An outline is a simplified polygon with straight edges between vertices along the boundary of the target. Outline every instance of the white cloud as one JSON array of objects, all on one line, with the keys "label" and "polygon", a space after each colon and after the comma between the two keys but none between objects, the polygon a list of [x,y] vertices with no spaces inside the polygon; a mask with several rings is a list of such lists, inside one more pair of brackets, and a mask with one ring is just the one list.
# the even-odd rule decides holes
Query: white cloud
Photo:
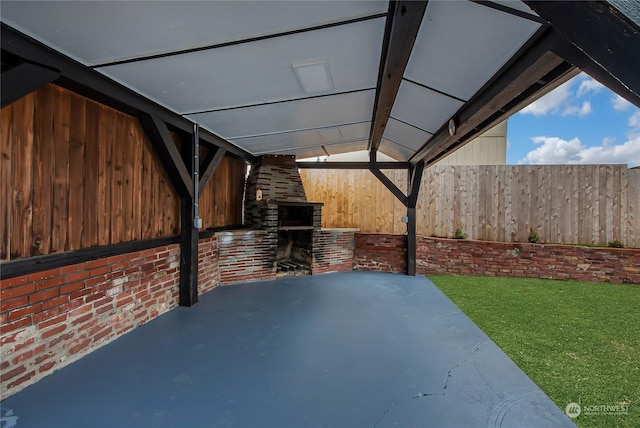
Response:
[{"label": "white cloud", "polygon": [[557,113],[565,102],[570,98],[571,94],[570,88],[573,81],[572,79],[542,97],[521,110],[520,112],[526,114],[532,114],[537,117],[545,116],[549,113]]},{"label": "white cloud", "polygon": [[566,107],[562,113],[563,117],[564,116],[576,115],[580,117],[584,117],[592,112],[592,107],[590,101],[584,101],[580,107],[576,105],[571,105]]},{"label": "white cloud", "polygon": [[536,136],[532,138],[533,143],[540,146],[530,152],[518,164],[614,164],[623,163],[631,166],[640,165],[640,136],[629,140],[622,144],[612,145],[610,139],[603,140],[603,145],[587,147],[577,138],[567,140],[557,137]]},{"label": "white cloud", "polygon": [[626,111],[634,105],[628,101],[624,98],[619,95],[615,94],[614,98],[611,99],[614,110],[619,111]]},{"label": "white cloud", "polygon": [[[531,114],[537,117],[545,116],[548,114],[560,114],[564,116],[576,115],[583,118],[592,112],[592,106],[590,100],[584,100],[584,98],[601,90],[604,86],[582,72],[581,74],[566,82],[520,111],[520,113],[527,114]],[[574,88],[579,81],[578,88]]]},{"label": "white cloud", "polygon": [[580,97],[587,95],[591,93],[596,93],[604,87],[601,83],[589,77],[587,79],[582,81],[579,86],[576,95]]},{"label": "white cloud", "polygon": [[629,117],[628,122],[629,129],[626,135],[630,139],[640,137],[640,110],[638,110]]}]

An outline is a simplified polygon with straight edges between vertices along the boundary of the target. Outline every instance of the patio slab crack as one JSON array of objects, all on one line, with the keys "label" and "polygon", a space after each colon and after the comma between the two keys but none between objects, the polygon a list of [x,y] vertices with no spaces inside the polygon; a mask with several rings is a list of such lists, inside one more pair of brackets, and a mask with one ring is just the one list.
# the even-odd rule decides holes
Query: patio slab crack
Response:
[{"label": "patio slab crack", "polygon": [[441,388],[439,392],[429,393],[422,392],[403,400],[398,400],[390,403],[380,417],[373,426],[373,428],[377,428],[391,410],[395,406],[417,399],[436,396],[440,396],[444,397],[446,395],[446,391],[449,379],[453,377],[453,372],[458,368],[475,357],[475,355],[486,341],[475,346],[468,356],[463,360],[457,363],[455,366],[448,370]]}]

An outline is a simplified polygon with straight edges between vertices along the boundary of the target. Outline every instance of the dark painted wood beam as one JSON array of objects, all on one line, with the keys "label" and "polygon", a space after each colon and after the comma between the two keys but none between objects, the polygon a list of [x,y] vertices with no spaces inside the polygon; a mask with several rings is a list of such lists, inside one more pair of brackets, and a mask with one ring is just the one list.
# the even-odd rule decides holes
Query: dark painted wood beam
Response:
[{"label": "dark painted wood beam", "polygon": [[305,169],[369,169],[373,168],[378,169],[408,169],[411,163],[407,162],[373,162],[375,163],[367,162],[315,162],[297,162],[298,168]]},{"label": "dark painted wood beam", "polygon": [[2,71],[0,80],[1,84],[1,106],[4,107],[47,84],[56,80],[61,76],[58,71],[27,62],[23,62],[12,67]]},{"label": "dark painted wood beam", "polygon": [[[150,141],[154,147],[164,167],[171,179],[174,186],[180,195],[193,197],[193,183],[191,175],[176,145],[172,139],[166,124],[156,116],[146,115],[140,116],[140,121]],[[189,146],[187,143],[182,146]]]},{"label": "dark painted wood beam", "polygon": [[417,203],[420,188],[423,174],[425,166],[424,162],[420,161],[410,168],[409,173],[410,178],[409,182],[408,207],[415,207]]},{"label": "dark painted wood beam", "polygon": [[[18,57],[27,62],[33,62],[60,72],[60,77],[55,83],[88,98],[106,105],[128,114],[138,117],[148,114],[155,117],[180,131],[191,134],[192,130],[192,121],[156,103],[94,70],[35,40],[2,22],[0,35],[2,50]],[[222,138],[206,130],[201,130],[199,139],[208,145],[224,148],[231,155],[250,162],[256,160],[253,155]]]},{"label": "dark painted wood beam", "polygon": [[210,180],[213,176],[215,171],[222,160],[226,152],[224,149],[220,148],[216,149],[212,148],[204,159],[200,168],[199,193],[201,194]]},{"label": "dark painted wood beam", "polygon": [[640,27],[612,5],[603,1],[589,1],[553,2],[524,0],[527,5],[550,24],[574,49],[560,46],[555,52],[635,105],[640,107]]},{"label": "dark painted wood beam", "polygon": [[395,197],[402,202],[405,207],[407,206],[407,197],[381,170],[374,168],[370,168],[370,170],[377,179],[383,184],[384,184],[387,189],[392,192]]},{"label": "dark painted wood beam", "polygon": [[[181,220],[180,273],[179,300],[179,306],[194,306],[198,301],[198,229],[195,223],[195,219],[198,215],[197,210],[197,202],[194,198],[194,193],[193,188],[191,193],[185,193],[181,194]],[[198,126],[194,125],[191,144],[181,144],[181,150],[182,162],[190,177],[194,177],[198,172],[197,144],[198,138]]]},{"label": "dark painted wood beam", "polygon": [[540,30],[483,88],[453,116],[458,126],[454,137],[449,134],[448,125],[444,124],[409,160],[413,164],[422,161],[427,166],[436,162],[473,139],[476,136],[515,112],[515,108],[537,93],[572,71],[574,67],[552,52],[553,47],[560,41],[560,36],[551,29],[545,27]]},{"label": "dark painted wood beam", "polygon": [[419,162],[409,169],[409,182],[407,212],[407,275],[416,276],[417,243],[416,206],[424,169],[424,162]]},{"label": "dark painted wood beam", "polygon": [[376,152],[380,145],[383,133],[387,123],[407,65],[427,6],[428,1],[391,1],[389,7],[379,71],[377,87],[368,147],[371,152]]}]

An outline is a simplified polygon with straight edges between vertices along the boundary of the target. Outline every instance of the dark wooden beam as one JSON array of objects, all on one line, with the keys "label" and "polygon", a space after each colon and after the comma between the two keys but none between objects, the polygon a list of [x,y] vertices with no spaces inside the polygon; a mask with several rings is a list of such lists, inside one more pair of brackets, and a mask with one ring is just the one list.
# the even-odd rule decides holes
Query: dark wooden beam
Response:
[{"label": "dark wooden beam", "polygon": [[407,210],[407,275],[412,276],[416,276],[417,243],[416,226],[416,207],[408,207]]},{"label": "dark wooden beam", "polygon": [[419,162],[410,168],[408,172],[409,177],[407,213],[407,275],[416,276],[417,243],[416,224],[416,206],[424,169],[424,162]]},{"label": "dark wooden beam", "polygon": [[415,207],[417,203],[418,196],[420,188],[425,165],[421,160],[409,169],[409,182],[408,207]]},{"label": "dark wooden beam", "polygon": [[150,141],[154,147],[164,167],[171,179],[173,184],[180,195],[183,196],[187,195],[193,197],[193,183],[191,175],[185,165],[176,145],[172,139],[167,126],[163,121],[154,116],[148,115],[140,116],[140,121]]},{"label": "dark wooden beam", "polygon": [[298,168],[305,169],[369,169],[373,168],[378,169],[406,169],[410,166],[410,162],[373,162],[375,163],[367,162],[315,162],[297,162]]},{"label": "dark wooden beam", "polygon": [[381,170],[374,168],[370,168],[370,170],[377,179],[383,184],[384,184],[387,189],[392,192],[395,197],[402,202],[404,206],[407,206],[407,197]]},{"label": "dark wooden beam", "polygon": [[550,24],[574,49],[559,46],[557,53],[576,66],[635,105],[640,107],[640,27],[627,17],[612,4],[602,1],[588,1],[554,2],[524,0],[527,5]]},{"label": "dark wooden beam", "polygon": [[387,123],[407,65],[427,6],[427,1],[404,1],[390,1],[380,64],[377,87],[368,147],[371,152],[376,152],[380,145],[383,133]]},{"label": "dark wooden beam", "polygon": [[448,125],[444,124],[409,160],[413,164],[422,161],[428,166],[465,144],[482,132],[510,115],[517,106],[558,79],[573,70],[573,66],[551,51],[560,39],[559,35],[548,28],[543,28],[470,100],[453,116],[458,125],[454,137],[449,134]]},{"label": "dark wooden beam", "polygon": [[[193,122],[178,114],[158,104],[88,67],[39,42],[2,22],[0,35],[2,50],[22,59],[27,62],[33,62],[60,72],[60,77],[55,83],[81,95],[133,116],[139,117],[146,114],[151,115],[179,130],[191,134]],[[201,130],[200,135],[201,140],[207,144],[223,148],[230,154],[238,158],[252,162],[256,159],[253,155],[222,138],[206,130]]]},{"label": "dark wooden beam", "polygon": [[1,84],[1,106],[4,107],[47,84],[52,82],[59,78],[61,74],[57,71],[28,62],[23,62],[12,67],[2,71],[0,80]]},{"label": "dark wooden beam", "polygon": [[[181,194],[181,232],[180,267],[179,306],[194,306],[198,301],[198,228],[195,223],[195,219],[198,215],[197,208],[197,200],[194,199],[194,188],[191,193],[185,193]],[[194,125],[191,144],[181,144],[181,152],[183,165],[187,165],[186,169],[190,177],[194,178],[198,173],[197,141],[199,137],[198,132],[198,126]]]},{"label": "dark wooden beam", "polygon": [[15,260],[2,261],[0,273],[0,279],[7,279],[28,274],[57,268],[118,255],[171,245],[180,242],[179,235],[138,241],[133,241],[110,245],[86,248],[77,250],[54,253]]},{"label": "dark wooden beam", "polygon": [[224,149],[220,148],[216,149],[212,148],[207,155],[204,160],[200,168],[199,193],[202,193],[210,180],[212,178],[215,171],[222,160],[226,152]]}]

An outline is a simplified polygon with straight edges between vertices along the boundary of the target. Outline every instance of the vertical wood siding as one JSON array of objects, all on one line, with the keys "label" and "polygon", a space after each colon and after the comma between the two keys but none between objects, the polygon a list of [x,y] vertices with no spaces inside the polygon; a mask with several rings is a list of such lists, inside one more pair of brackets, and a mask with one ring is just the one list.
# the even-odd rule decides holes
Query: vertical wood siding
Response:
[{"label": "vertical wood siding", "polygon": [[[417,206],[417,233],[424,236],[453,237],[457,222],[463,223],[463,231],[472,239],[512,242],[526,242],[531,228],[535,229],[544,243],[603,244],[616,239],[631,247],[640,247],[640,169],[629,169],[624,165],[586,165],[450,166],[436,165],[425,170]],[[309,200],[324,202],[323,227],[356,227],[366,232],[406,233],[406,226],[400,221],[406,210],[368,171],[339,170],[302,170],[301,174]],[[406,189],[406,173],[402,171],[386,171],[399,188]]]},{"label": "vertical wood siding", "polygon": [[[48,85],[1,110],[0,165],[0,260],[7,260],[178,234],[180,225],[180,200],[137,119],[82,97],[54,85]],[[225,157],[202,196],[201,209],[205,227],[241,224],[242,195],[244,180],[244,163]]]}]

